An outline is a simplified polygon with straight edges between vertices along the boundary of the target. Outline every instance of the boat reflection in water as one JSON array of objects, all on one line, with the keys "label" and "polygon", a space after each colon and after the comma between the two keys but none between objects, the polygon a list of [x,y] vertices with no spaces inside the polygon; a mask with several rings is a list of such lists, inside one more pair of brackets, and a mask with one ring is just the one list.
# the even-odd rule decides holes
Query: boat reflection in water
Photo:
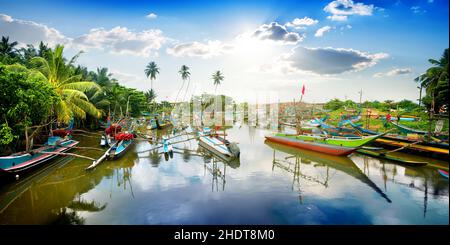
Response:
[{"label": "boat reflection in water", "polygon": [[[359,153],[352,157],[363,164],[362,168],[365,175],[376,175],[372,172],[375,170],[379,171],[379,174],[382,179],[384,186],[384,190],[388,192],[388,184],[406,187],[422,194],[417,196],[423,196],[423,217],[426,217],[429,198],[430,194],[434,199],[438,199],[442,197],[448,197],[448,181],[438,177],[435,171],[436,167],[441,168],[445,166],[444,162],[438,161],[433,162],[433,164],[426,167],[419,167],[400,165],[398,165],[395,161],[375,159]],[[426,161],[428,159],[415,156],[413,160],[422,160]],[[407,154],[397,153],[403,157]]]},{"label": "boat reflection in water", "polygon": [[[298,186],[300,185],[299,180],[300,178],[323,185],[326,189],[328,187],[330,180],[330,168],[344,173],[360,181],[368,186],[376,192],[389,203],[393,201],[368,177],[366,176],[350,158],[344,157],[332,156],[311,151],[294,148],[271,142],[266,140],[264,143],[273,149],[273,168],[277,167],[294,174],[293,187],[296,182]],[[323,167],[326,169],[326,177],[322,180],[316,177],[307,175],[302,172],[301,167],[302,163],[310,165],[312,163],[314,168]],[[276,151],[288,154],[289,156],[282,159],[276,159]],[[299,197],[301,204],[303,201],[303,197]],[[290,159],[294,159],[294,163],[290,160]],[[301,193],[300,188],[299,191]]]},{"label": "boat reflection in water", "polygon": [[67,157],[60,159],[18,182],[11,183],[11,185],[3,187],[0,199],[0,218],[1,224],[85,224],[85,219],[81,213],[103,212],[109,203],[100,203],[90,198],[90,201],[84,200],[83,195],[93,189],[106,179],[111,181],[110,186],[110,196],[119,188],[130,192],[130,196],[134,198],[133,189],[131,183],[131,170],[135,161],[113,161],[108,164],[100,165],[93,171],[88,172],[84,169],[91,163]]},{"label": "boat reflection in water", "polygon": [[218,157],[202,147],[199,147],[197,151],[199,155],[203,158],[204,166],[204,174],[205,176],[207,171],[212,177],[211,186],[212,184],[212,191],[219,191],[219,186],[221,186],[222,191],[225,191],[226,177],[226,170],[228,166],[234,169],[239,168],[240,164],[240,158],[235,158],[226,162],[224,159]]}]

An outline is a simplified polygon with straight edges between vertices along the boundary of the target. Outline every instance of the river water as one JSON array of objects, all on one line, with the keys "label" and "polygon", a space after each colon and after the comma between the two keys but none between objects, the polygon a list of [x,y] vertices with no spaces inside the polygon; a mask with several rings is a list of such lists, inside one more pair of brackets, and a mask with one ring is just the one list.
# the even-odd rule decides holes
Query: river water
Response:
[{"label": "river water", "polygon": [[[354,153],[348,157],[332,157],[317,153],[298,150],[265,141],[264,136],[271,131],[243,125],[226,130],[227,139],[238,142],[241,150],[240,161],[225,163],[199,148],[195,139],[177,144],[173,158],[166,159],[158,150],[147,151],[154,146],[144,141],[136,142],[124,156],[117,160],[104,162],[91,172],[84,169],[92,163],[86,159],[59,158],[35,171],[27,177],[16,182],[3,185],[0,190],[0,224],[449,224],[449,183],[432,167],[407,167]],[[85,136],[75,136],[82,146],[98,147],[99,139]],[[73,150],[72,152],[97,158],[103,152],[87,150]],[[425,159],[437,164],[442,164],[448,168],[448,164],[435,160]],[[164,131],[157,131],[158,136],[168,133]]]}]

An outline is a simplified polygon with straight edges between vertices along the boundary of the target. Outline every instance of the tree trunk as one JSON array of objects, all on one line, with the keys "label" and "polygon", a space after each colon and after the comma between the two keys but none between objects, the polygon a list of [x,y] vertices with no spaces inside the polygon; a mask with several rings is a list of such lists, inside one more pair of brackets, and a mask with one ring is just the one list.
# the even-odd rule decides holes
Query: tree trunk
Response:
[{"label": "tree trunk", "polygon": [[190,83],[190,78],[189,78],[186,90],[185,94],[183,98],[183,102],[184,101],[188,91]]},{"label": "tree trunk", "polygon": [[182,85],[177,94],[175,102],[176,103],[178,99],[179,94],[182,90],[182,89],[184,86],[185,81],[184,79]]},{"label": "tree trunk", "polygon": [[29,141],[28,132],[28,128],[26,125],[25,130],[25,139],[26,141],[25,144],[26,142],[25,151],[27,151],[28,153],[29,149]]}]

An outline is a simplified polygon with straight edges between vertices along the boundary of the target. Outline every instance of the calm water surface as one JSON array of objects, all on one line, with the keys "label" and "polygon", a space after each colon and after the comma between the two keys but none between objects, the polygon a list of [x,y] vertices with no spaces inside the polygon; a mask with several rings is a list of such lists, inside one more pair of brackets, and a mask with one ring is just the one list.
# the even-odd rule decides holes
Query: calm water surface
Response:
[{"label": "calm water surface", "polygon": [[[199,150],[195,140],[177,144],[174,157],[168,161],[156,151],[147,151],[153,147],[148,142],[138,141],[126,155],[118,160],[104,162],[93,171],[88,172],[84,170],[92,162],[82,159],[59,158],[21,181],[2,186],[0,190],[0,224],[224,224],[449,224],[449,181],[440,176],[435,168],[429,167],[415,168],[405,167],[362,155],[354,154],[347,158],[329,156],[294,149],[265,141],[264,137],[269,131],[244,125],[227,130],[227,137],[240,143],[241,155],[239,162],[225,163]],[[90,137],[77,137],[81,146],[97,146],[100,140]],[[102,153],[97,151],[76,150],[75,153],[97,157]]]}]

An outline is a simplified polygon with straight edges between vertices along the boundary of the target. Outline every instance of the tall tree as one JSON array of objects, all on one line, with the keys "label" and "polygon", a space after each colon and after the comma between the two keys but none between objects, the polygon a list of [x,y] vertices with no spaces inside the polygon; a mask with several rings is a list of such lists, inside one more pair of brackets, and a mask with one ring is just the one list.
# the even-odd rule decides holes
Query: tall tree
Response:
[{"label": "tall tree", "polygon": [[213,83],[215,86],[215,93],[216,95],[217,86],[221,84],[221,83],[224,79],[224,78],[223,74],[219,71],[217,71],[212,75]]},{"label": "tall tree", "polygon": [[44,54],[45,57],[34,57],[31,61],[36,68],[36,70],[42,74],[53,87],[61,99],[54,107],[54,111],[58,120],[65,122],[69,121],[71,117],[75,116],[84,119],[87,113],[95,117],[100,117],[100,111],[93,105],[89,101],[85,93],[87,91],[94,88],[101,89],[96,83],[87,81],[81,81],[81,75],[74,75],[73,66],[74,63],[81,53],[79,53],[70,59],[67,63],[63,55],[64,46],[60,45],[57,45],[54,50],[51,50]]},{"label": "tall tree", "polygon": [[15,46],[19,45],[17,41],[11,42],[9,42],[9,37],[2,36],[2,38],[0,44],[0,55],[6,56],[15,57],[16,53],[16,51]]},{"label": "tall tree", "polygon": [[157,97],[157,95],[153,89],[148,90],[146,93],[145,91],[145,96],[149,104],[150,103]]},{"label": "tall tree", "polygon": [[[178,97],[180,92],[181,92],[183,87],[184,87],[185,81],[190,78],[190,74],[189,67],[185,65],[182,65],[179,71],[179,73],[181,76],[183,82],[181,87],[177,94],[175,102],[177,102]],[[186,93],[187,91],[188,87],[187,89],[186,87]],[[189,88],[189,83],[188,86]],[[184,101],[184,98],[183,99]]]},{"label": "tall tree", "polygon": [[[441,105],[448,104],[448,88],[449,84],[448,69],[448,60],[449,52],[447,47],[444,51],[440,59],[439,60],[431,59],[428,60],[433,66],[426,71],[426,72],[415,79],[416,82],[420,82],[421,86],[426,89],[426,96],[431,98],[431,102],[430,109],[434,111],[438,110]],[[426,98],[423,99],[426,101]]]},{"label": "tall tree", "polygon": [[94,79],[96,83],[103,87],[104,86],[108,86],[110,82],[112,75],[112,74],[108,72],[108,68],[104,67],[100,68],[97,68],[97,72],[95,73],[94,74]]},{"label": "tall tree", "polygon": [[156,75],[159,74],[159,68],[155,62],[153,61],[147,64],[145,71],[145,75],[148,77],[146,78],[150,78],[151,82],[151,88],[153,91],[153,79],[154,81],[156,79]]}]

